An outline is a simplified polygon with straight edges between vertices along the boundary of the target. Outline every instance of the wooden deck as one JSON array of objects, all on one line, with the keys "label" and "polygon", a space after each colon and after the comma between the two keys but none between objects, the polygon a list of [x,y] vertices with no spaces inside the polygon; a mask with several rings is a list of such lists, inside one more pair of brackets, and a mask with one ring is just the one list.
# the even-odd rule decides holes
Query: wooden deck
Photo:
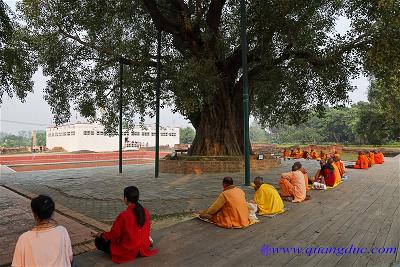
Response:
[{"label": "wooden deck", "polygon": [[[384,165],[377,165],[368,170],[348,170],[349,179],[334,189],[323,191],[311,191],[312,200],[298,204],[288,203],[289,211],[274,218],[261,217],[260,223],[243,230],[234,230],[222,229],[195,219],[152,233],[153,238],[159,251],[158,255],[148,258],[139,258],[135,262],[125,265],[134,266],[400,266],[400,254],[399,250],[400,232],[400,157],[387,159]],[[391,247],[397,249],[396,253],[384,254],[353,254],[337,256],[333,254],[314,254],[310,256],[293,254],[284,254],[264,256],[259,252],[264,243],[274,247],[300,247],[304,248],[311,247],[364,247],[368,249],[372,248]],[[78,256],[76,260],[79,266],[112,266],[111,261],[101,253],[93,252]]]}]

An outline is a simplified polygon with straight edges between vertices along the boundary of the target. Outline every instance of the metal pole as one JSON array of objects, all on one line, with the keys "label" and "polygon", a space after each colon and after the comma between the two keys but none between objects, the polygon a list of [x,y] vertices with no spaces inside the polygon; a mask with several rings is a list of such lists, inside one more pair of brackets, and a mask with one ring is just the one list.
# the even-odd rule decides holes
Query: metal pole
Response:
[{"label": "metal pole", "polygon": [[241,0],[240,4],[241,16],[241,40],[242,54],[243,88],[243,104],[244,138],[244,148],[245,170],[245,185],[248,186],[250,185],[250,153],[249,130],[249,104],[248,81],[247,55],[248,45],[247,47],[246,19],[246,0]]},{"label": "metal pole", "polygon": [[159,129],[160,119],[160,87],[161,83],[160,76],[160,69],[161,65],[160,61],[161,53],[161,32],[162,31],[158,30],[157,37],[157,67],[156,88],[156,134],[155,155],[155,178],[159,178],[159,145],[160,133]]},{"label": "metal pole", "polygon": [[123,84],[122,86],[123,76],[123,61],[124,60],[120,59],[120,87],[119,106],[119,173],[122,173],[122,130],[122,120],[123,116],[122,111],[123,89]]}]

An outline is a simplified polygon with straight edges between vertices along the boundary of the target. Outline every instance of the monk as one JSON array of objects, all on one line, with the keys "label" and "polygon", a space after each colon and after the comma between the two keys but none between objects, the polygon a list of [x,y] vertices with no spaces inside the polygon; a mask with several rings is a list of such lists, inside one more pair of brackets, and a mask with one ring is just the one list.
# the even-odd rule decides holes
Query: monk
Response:
[{"label": "monk", "polygon": [[295,158],[298,159],[300,159],[302,157],[303,153],[300,148],[297,148],[297,149],[294,154],[295,154]]},{"label": "monk", "polygon": [[334,163],[338,169],[341,177],[343,178],[343,177],[345,173],[345,166],[343,161],[341,161],[340,156],[335,156],[334,159],[335,162]]},{"label": "monk", "polygon": [[290,153],[290,157],[293,158],[297,157],[296,156],[296,155],[293,149],[292,149]]},{"label": "monk", "polygon": [[287,158],[289,158],[290,154],[289,156],[289,151],[286,149],[284,149],[283,152],[283,157],[285,161]]},{"label": "monk", "polygon": [[308,159],[309,158],[308,155],[308,151],[303,151],[302,159],[303,158],[304,159]]},{"label": "monk", "polygon": [[370,166],[371,168],[374,164],[375,166],[375,155],[373,151],[371,151],[373,150],[369,151],[367,156],[369,161]]},{"label": "monk", "polygon": [[223,190],[213,204],[206,210],[200,213],[200,218],[207,219],[213,222],[217,225],[224,228],[243,228],[248,226],[250,222],[249,217],[249,212],[245,196],[245,192],[241,189],[234,186],[233,183],[233,179],[230,177],[225,177],[222,182]]},{"label": "monk", "polygon": [[320,156],[321,161],[322,160],[326,160],[327,158],[327,154],[322,150],[321,149]]},{"label": "monk", "polygon": [[318,158],[317,152],[313,149],[311,151],[311,158],[315,160]]},{"label": "monk", "polygon": [[361,150],[360,152],[359,150],[358,154],[358,158],[355,165],[354,164],[353,168],[358,169],[368,169],[368,159]]},{"label": "monk", "polygon": [[300,162],[298,162],[292,166],[292,171],[287,173],[282,173],[279,183],[281,191],[281,196],[286,200],[292,200],[292,202],[298,203],[304,201],[306,198],[306,192],[305,179],[303,174],[300,170],[302,166]]},{"label": "monk", "polygon": [[255,177],[254,182],[254,187],[255,191],[253,203],[257,204],[258,210],[258,215],[269,215],[278,214],[284,212],[284,205],[282,200],[277,190],[271,185],[264,183],[263,177]]},{"label": "monk", "polygon": [[332,187],[336,185],[341,182],[341,176],[338,167],[334,164],[334,160],[332,158],[328,158],[327,163],[324,169],[324,174],[325,182],[326,186],[328,186]]},{"label": "monk", "polygon": [[383,153],[379,150],[377,150],[377,152],[374,156],[376,165],[377,164],[383,164],[384,162],[384,157]]}]

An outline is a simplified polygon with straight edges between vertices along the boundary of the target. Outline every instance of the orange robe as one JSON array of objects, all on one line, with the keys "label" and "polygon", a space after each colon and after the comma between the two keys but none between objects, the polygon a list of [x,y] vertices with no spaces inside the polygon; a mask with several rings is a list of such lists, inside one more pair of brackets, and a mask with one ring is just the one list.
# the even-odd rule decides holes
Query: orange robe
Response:
[{"label": "orange robe", "polygon": [[308,187],[309,181],[308,172],[303,168],[300,169],[300,170],[303,174],[304,175],[305,183],[306,192],[308,192],[309,188]]},{"label": "orange robe", "polygon": [[212,215],[211,221],[217,225],[224,228],[240,228],[247,227],[250,222],[249,217],[249,213],[244,191],[241,189],[233,186],[229,186],[221,193],[217,199],[205,212]]},{"label": "orange robe", "polygon": [[373,152],[369,152],[368,155],[369,161],[370,159],[371,166],[375,164],[375,154]]},{"label": "orange robe", "polygon": [[303,151],[302,158],[307,159],[308,157],[308,151]]},{"label": "orange robe", "polygon": [[327,156],[322,150],[320,153],[320,159],[322,160],[326,160]]},{"label": "orange robe", "polygon": [[337,161],[333,164],[335,164],[339,171],[341,177],[343,177],[343,176],[345,172],[345,167],[343,161]]},{"label": "orange robe", "polygon": [[283,152],[283,156],[285,159],[289,157],[289,151],[285,150]]},{"label": "orange robe", "polygon": [[306,198],[306,194],[305,179],[303,174],[299,169],[298,171],[294,171],[287,173],[282,173],[281,177],[280,182],[279,181],[282,196],[291,196],[294,198],[292,202],[302,202]]},{"label": "orange robe", "polygon": [[378,164],[383,164],[384,162],[384,156],[382,152],[379,152],[373,156],[375,156],[375,163]]},{"label": "orange robe", "polygon": [[317,155],[316,151],[313,151],[311,154],[312,159],[317,159],[318,156]]},{"label": "orange robe", "polygon": [[368,165],[369,163],[368,158],[364,155],[359,155],[358,159],[355,165],[354,166],[355,169],[368,169]]}]

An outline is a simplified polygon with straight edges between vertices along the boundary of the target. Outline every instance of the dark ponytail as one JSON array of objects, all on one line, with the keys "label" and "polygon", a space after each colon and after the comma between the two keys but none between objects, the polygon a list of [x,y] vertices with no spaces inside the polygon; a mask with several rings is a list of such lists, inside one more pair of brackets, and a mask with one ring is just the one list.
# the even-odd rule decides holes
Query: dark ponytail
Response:
[{"label": "dark ponytail", "polygon": [[138,202],[139,200],[139,191],[137,187],[133,186],[129,186],[124,189],[124,195],[130,203],[135,204],[135,209],[134,207],[133,212],[136,218],[137,222],[137,224],[141,227],[143,227],[146,218],[145,217],[145,212],[143,206]]}]

